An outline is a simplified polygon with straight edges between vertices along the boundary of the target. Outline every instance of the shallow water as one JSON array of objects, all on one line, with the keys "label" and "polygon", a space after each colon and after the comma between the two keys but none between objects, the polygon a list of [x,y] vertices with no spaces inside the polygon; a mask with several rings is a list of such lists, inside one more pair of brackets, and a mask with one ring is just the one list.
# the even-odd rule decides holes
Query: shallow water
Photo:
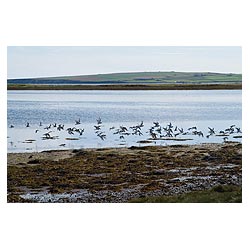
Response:
[{"label": "shallow water", "polygon": [[[216,134],[232,125],[236,125],[236,127],[241,127],[242,113],[242,109],[241,90],[183,90],[179,91],[8,91],[8,152],[25,152],[40,151],[52,149],[66,149],[100,147],[140,146],[149,145],[136,142],[150,138],[149,128],[155,124],[152,123],[158,121],[161,127],[165,127],[171,122],[173,125],[172,131],[177,126],[190,133],[186,135],[179,135],[175,138],[185,139],[186,138],[193,140],[185,141],[181,141],[158,140],[150,144],[158,144],[162,145],[177,144],[191,144],[207,142],[223,142],[223,136],[215,136],[215,135],[205,138],[209,131],[208,127],[215,128]],[[145,126],[141,128],[142,135],[123,135],[125,138],[120,138],[121,134],[113,134],[119,126],[127,126],[129,134],[133,132],[129,127],[137,125],[141,123],[142,120]],[[102,120],[101,131],[106,135],[106,139],[102,140],[95,132],[94,127],[97,123],[99,116]],[[65,129],[70,127],[74,127],[84,129],[83,136],[75,132],[70,135]],[[204,137],[192,134],[188,127],[196,126],[198,131],[203,131]],[[233,138],[233,136],[241,136],[241,133],[233,133],[228,136],[228,140],[237,141],[241,141],[241,138]],[[60,124],[64,124],[64,130],[58,131],[57,127],[53,127],[53,123]],[[41,139],[47,131],[50,135],[56,139]],[[75,126],[75,121],[80,118],[81,124]],[[51,129],[43,129],[51,124]],[[27,121],[31,127],[26,127]],[[172,133],[178,134],[178,129]],[[41,121],[43,126],[38,126]],[[15,128],[9,128],[12,124]],[[110,130],[111,127],[115,127],[115,129]]]}]

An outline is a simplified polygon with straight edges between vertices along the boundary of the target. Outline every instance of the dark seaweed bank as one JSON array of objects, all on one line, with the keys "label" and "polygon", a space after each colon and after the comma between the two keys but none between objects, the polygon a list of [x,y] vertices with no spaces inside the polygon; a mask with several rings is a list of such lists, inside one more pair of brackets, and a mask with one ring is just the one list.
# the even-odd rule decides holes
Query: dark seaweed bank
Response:
[{"label": "dark seaweed bank", "polygon": [[155,146],[120,148],[92,149],[49,151],[38,153],[8,153],[8,202],[110,202],[114,203],[137,202],[241,202],[242,164],[242,143],[225,142],[220,144],[181,145],[165,146]]}]

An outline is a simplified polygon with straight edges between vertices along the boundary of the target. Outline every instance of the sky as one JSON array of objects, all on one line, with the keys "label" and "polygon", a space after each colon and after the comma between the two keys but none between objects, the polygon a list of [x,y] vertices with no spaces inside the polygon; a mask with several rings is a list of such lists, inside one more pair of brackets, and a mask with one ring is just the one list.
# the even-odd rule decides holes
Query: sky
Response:
[{"label": "sky", "polygon": [[237,46],[144,46],[8,46],[8,79],[15,78],[45,77],[52,76],[84,75],[95,74],[123,72],[168,71],[203,72],[242,73],[242,62],[241,47]]}]

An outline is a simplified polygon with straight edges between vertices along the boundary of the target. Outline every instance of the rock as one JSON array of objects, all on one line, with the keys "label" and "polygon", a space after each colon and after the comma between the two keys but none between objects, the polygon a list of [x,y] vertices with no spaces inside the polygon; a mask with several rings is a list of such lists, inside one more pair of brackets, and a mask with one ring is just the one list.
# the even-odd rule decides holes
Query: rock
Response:
[{"label": "rock", "polygon": [[31,160],[26,163],[30,164],[39,164],[41,162],[37,159],[33,159],[35,160]]}]

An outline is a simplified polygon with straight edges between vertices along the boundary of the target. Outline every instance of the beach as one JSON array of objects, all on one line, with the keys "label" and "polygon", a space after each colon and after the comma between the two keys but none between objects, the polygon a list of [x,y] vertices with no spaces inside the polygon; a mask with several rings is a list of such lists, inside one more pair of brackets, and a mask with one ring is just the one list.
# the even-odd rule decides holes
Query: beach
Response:
[{"label": "beach", "polygon": [[[37,153],[8,153],[8,202],[108,202],[116,203],[133,202],[164,202],[168,202],[168,197],[177,197],[192,193],[206,192],[212,188],[218,194],[223,196],[223,187],[229,187],[229,200],[214,199],[202,200],[197,199],[197,202],[241,202],[242,158],[242,144],[235,142],[227,142],[225,143],[211,143],[192,145],[155,146],[117,148],[105,148],[45,151]],[[234,198],[236,189],[237,194]]]}]

